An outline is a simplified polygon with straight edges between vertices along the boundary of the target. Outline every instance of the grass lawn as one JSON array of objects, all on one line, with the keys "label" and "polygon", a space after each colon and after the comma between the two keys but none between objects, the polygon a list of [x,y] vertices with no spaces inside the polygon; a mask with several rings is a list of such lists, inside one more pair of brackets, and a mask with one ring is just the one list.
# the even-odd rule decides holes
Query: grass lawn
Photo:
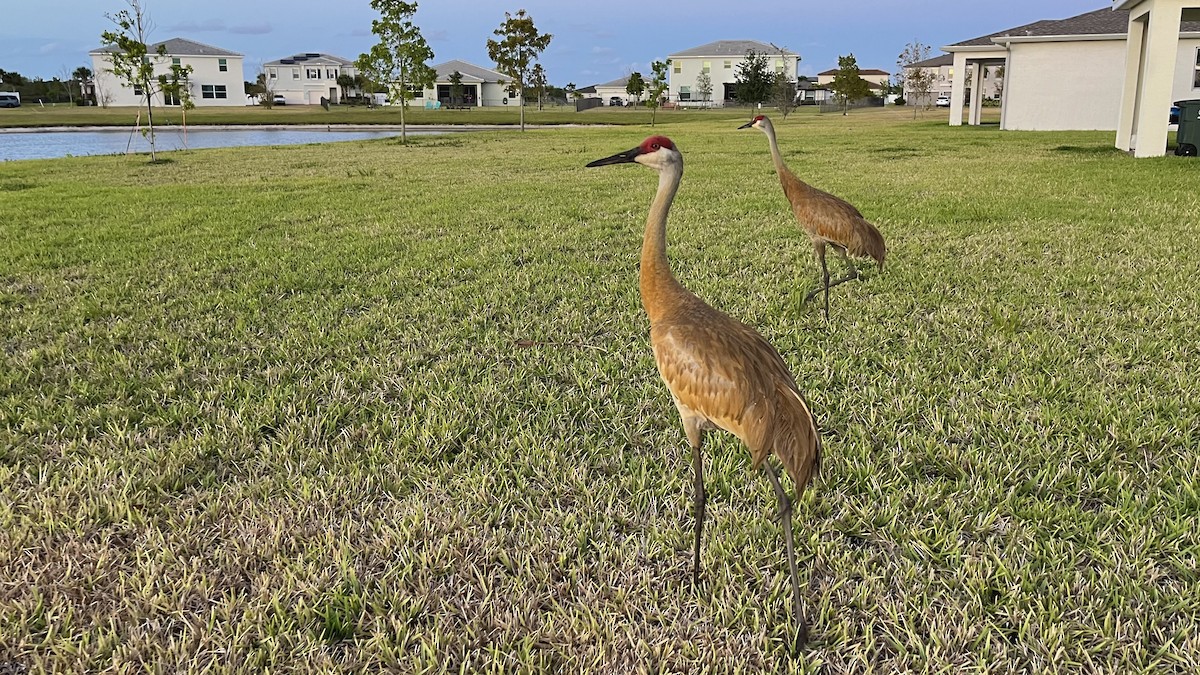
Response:
[{"label": "grass lawn", "polygon": [[671,219],[669,253],[680,281],[716,306],[757,327],[778,347],[810,401],[826,436],[824,470],[797,508],[797,537],[812,634],[808,653],[791,660],[786,572],[772,489],[731,436],[710,434],[705,465],[709,497],[702,589],[691,588],[690,456],[675,410],[654,366],[635,279],[642,227],[657,178],[643,167],[582,168],[586,162],[635,146],[650,127],[540,129],[293,147],[172,152],[157,166],[140,157],[83,157],[0,165],[0,672],[398,671],[413,672],[1197,672],[1200,668],[1200,256],[1196,161],[1172,157],[1135,160],[1112,148],[1111,132],[1023,133],[945,125],[945,115],[874,111],[843,116],[803,112],[776,124],[786,158],[798,175],[855,203],[889,240],[888,269],[834,289],[830,324],[801,297],[816,282],[816,264],[782,197],[762,135],[716,114],[658,125],[683,148],[687,170]]}]

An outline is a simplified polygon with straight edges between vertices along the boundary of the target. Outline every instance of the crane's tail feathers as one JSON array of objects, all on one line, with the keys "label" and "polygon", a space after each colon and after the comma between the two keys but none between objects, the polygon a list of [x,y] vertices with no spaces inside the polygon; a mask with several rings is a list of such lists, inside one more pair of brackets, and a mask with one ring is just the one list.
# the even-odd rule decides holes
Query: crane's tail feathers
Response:
[{"label": "crane's tail feathers", "polygon": [[869,257],[877,261],[879,270],[883,271],[886,255],[886,246],[883,236],[875,226],[862,218],[858,223],[860,227],[856,228],[856,235],[852,246],[848,247],[851,254],[860,257]]},{"label": "crane's tail feathers", "polygon": [[[778,406],[775,412],[772,437],[766,439],[765,448],[778,457],[796,485],[797,496],[802,493],[811,479],[819,470],[822,450],[819,430],[809,407],[802,395],[788,384],[781,383],[777,385]],[[769,454],[765,452],[756,458],[755,467]]]}]

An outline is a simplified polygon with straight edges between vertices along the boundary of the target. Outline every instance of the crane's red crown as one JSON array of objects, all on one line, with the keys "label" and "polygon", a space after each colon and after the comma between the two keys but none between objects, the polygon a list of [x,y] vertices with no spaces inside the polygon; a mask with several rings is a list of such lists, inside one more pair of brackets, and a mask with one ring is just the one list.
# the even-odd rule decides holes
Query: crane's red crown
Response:
[{"label": "crane's red crown", "polygon": [[758,115],[754,117],[753,122],[757,122],[762,121],[766,117],[762,115]]},{"label": "crane's red crown", "polygon": [[669,138],[659,135],[648,137],[640,146],[641,153],[650,153],[655,152],[662,148],[674,150],[675,146]]}]

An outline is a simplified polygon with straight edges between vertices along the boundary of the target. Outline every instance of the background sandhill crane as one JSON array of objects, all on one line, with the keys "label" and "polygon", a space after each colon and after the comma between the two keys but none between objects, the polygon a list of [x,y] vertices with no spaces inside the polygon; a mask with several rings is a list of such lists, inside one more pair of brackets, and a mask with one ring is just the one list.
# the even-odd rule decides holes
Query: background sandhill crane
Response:
[{"label": "background sandhill crane", "polygon": [[695,540],[692,583],[698,583],[700,545],[705,513],[705,497],[701,451],[705,427],[715,426],[735,434],[750,451],[755,469],[761,464],[776,493],[785,542],[793,595],[792,615],[796,626],[795,651],[799,651],[807,639],[806,622],[802,610],[791,523],[792,503],[779,480],[768,456],[774,454],[795,482],[797,498],[820,466],[821,441],[814,417],[778,352],[754,329],[710,307],[674,279],[665,253],[667,215],[682,178],[683,156],[668,138],[653,135],[636,148],[589,163],[588,167],[635,162],[659,171],[659,184],[646,221],[640,264],[640,295],[651,324],[651,342],[656,363],[681,416],[684,429],[691,446],[694,471]]},{"label": "background sandhill crane", "polygon": [[[738,129],[751,128],[759,129],[767,136],[773,161],[785,194],[799,223],[810,236],[822,271],[822,284],[806,295],[805,302],[810,301],[818,292],[824,291],[824,314],[827,321],[829,313],[829,291],[831,287],[859,277],[858,271],[850,256],[870,257],[876,260],[881,271],[887,254],[884,239],[876,227],[865,219],[853,205],[833,195],[813,187],[798,179],[789,169],[782,159],[773,125],[766,116],[759,115]],[[831,283],[825,257],[826,245],[833,245],[848,266],[847,274]]]}]

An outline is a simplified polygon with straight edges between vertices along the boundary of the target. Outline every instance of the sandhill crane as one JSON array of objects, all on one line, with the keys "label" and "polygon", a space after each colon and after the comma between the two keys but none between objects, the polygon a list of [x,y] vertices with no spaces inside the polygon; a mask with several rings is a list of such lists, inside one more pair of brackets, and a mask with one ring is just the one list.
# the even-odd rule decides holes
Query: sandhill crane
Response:
[{"label": "sandhill crane", "polygon": [[704,429],[715,426],[735,434],[750,451],[754,468],[762,466],[776,493],[793,594],[792,618],[796,626],[795,651],[799,651],[807,640],[807,629],[801,603],[791,523],[792,505],[768,456],[774,454],[795,482],[797,499],[820,466],[821,438],[809,407],[780,355],[755,329],[714,309],[681,285],[672,274],[666,254],[666,227],[668,212],[683,175],[683,159],[677,147],[665,136],[651,136],[635,148],[586,164],[590,167],[635,162],[659,171],[659,184],[646,221],[640,264],[640,296],[650,323],[651,342],[656,364],[678,410],[691,447],[694,472],[693,490],[694,532],[693,584],[699,583],[699,559],[706,500],[701,453]]},{"label": "sandhill crane", "polygon": [[[760,130],[767,136],[773,161],[785,195],[791,204],[795,217],[811,238],[822,273],[822,284],[805,296],[805,303],[824,290],[824,314],[827,321],[829,313],[829,291],[831,287],[859,277],[858,271],[850,256],[869,257],[875,259],[882,271],[886,254],[884,239],[878,229],[864,218],[853,205],[833,195],[813,187],[797,178],[783,161],[772,123],[766,116],[758,115],[738,129],[753,128]],[[847,275],[831,282],[825,258],[826,245],[833,245],[848,266]]]}]

